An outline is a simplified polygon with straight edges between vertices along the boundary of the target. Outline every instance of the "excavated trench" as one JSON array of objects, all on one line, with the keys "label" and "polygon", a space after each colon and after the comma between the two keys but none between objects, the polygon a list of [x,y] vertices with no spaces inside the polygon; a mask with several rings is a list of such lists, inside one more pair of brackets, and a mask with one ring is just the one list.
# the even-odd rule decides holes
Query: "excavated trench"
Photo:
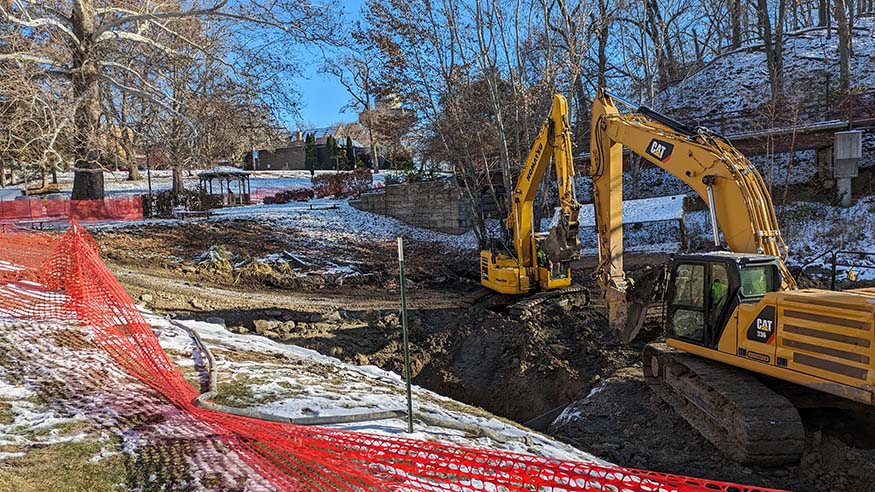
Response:
[{"label": "excavated trench", "polygon": [[[521,321],[504,312],[490,308],[488,303],[477,303],[466,309],[413,309],[409,311],[411,370],[415,384],[466,403],[480,407],[498,415],[523,423],[583,396],[601,379],[634,361],[640,348],[622,346],[611,341],[602,309],[548,312],[536,321]],[[396,310],[334,310],[327,313],[273,308],[269,309],[239,310],[234,309],[178,313],[202,319],[221,318],[232,331],[261,334],[277,340],[309,348],[354,364],[374,365],[403,375],[400,320]]]},{"label": "excavated trench", "polygon": [[[566,414],[575,417],[558,420],[544,432],[620,465],[767,487],[801,491],[844,491],[875,490],[875,451],[871,432],[865,432],[874,418],[846,410],[802,410],[806,431],[806,448],[801,463],[778,468],[747,466],[736,464],[698,434],[645,386],[638,361],[642,345],[657,334],[648,332],[632,346],[616,343],[608,330],[603,308],[548,312],[535,321],[522,322],[481,302],[466,309],[414,309],[409,312],[412,372],[417,385],[522,423],[571,402]],[[233,331],[256,333],[312,349],[358,365],[370,364],[402,374],[401,334],[397,310],[334,310],[326,313],[304,310],[260,309],[188,313],[200,318],[222,317]]]}]

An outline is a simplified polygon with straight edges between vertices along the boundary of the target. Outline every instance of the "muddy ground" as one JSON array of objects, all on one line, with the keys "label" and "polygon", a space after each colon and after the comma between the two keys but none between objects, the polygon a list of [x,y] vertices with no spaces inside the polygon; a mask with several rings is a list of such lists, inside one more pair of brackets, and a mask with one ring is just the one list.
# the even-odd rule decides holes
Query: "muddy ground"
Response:
[{"label": "muddy ground", "polygon": [[[522,423],[571,402],[565,413],[577,418],[557,420],[548,433],[620,465],[798,491],[875,491],[875,451],[868,440],[856,439],[853,428],[828,424],[846,417],[841,413],[805,415],[807,444],[801,464],[778,468],[740,466],[725,457],[649,391],[642,381],[639,356],[643,344],[659,337],[658,330],[649,330],[632,345],[618,344],[608,331],[605,311],[596,299],[588,309],[554,310],[527,322],[512,316],[494,296],[485,296],[479,286],[474,252],[449,254],[433,243],[408,244],[406,264],[409,281],[410,329],[412,372],[416,384]],[[160,313],[224,322],[233,331],[256,333],[312,349],[357,364],[370,364],[399,373],[403,372],[394,243],[360,238],[340,244],[333,242],[315,248],[296,233],[280,231],[255,222],[239,221],[228,223],[192,223],[179,227],[151,226],[97,233],[103,256],[132,296]],[[631,257],[630,268],[665,261],[665,256]],[[576,281],[596,290],[589,275],[592,259],[583,265]],[[273,252],[284,259],[273,263],[260,260]]]}]

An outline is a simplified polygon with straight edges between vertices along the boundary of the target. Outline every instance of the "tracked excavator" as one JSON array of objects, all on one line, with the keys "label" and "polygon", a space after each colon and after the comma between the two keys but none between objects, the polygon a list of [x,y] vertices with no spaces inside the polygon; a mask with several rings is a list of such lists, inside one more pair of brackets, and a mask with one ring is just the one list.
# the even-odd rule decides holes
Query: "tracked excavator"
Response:
[{"label": "tracked excavator", "polygon": [[[513,190],[505,223],[508,241],[493,240],[490,248],[480,252],[481,284],[492,291],[512,296],[515,301],[510,306],[511,313],[523,318],[534,316],[553,304],[560,303],[567,308],[585,306],[590,299],[586,288],[572,285],[571,262],[580,257],[578,212],[580,207],[575,192],[568,105],[565,96],[555,94],[550,111],[531,147]],[[546,232],[536,232],[534,205],[537,191],[552,162],[555,170],[559,201]]]},{"label": "tracked excavator", "polygon": [[[622,151],[625,147],[689,185],[709,206],[715,245],[726,244],[728,251],[674,256],[669,269],[664,313],[665,343],[648,344],[642,353],[645,379],[658,394],[703,435],[738,462],[773,466],[799,460],[805,435],[799,413],[789,400],[771,388],[799,385],[830,395],[871,406],[875,400],[875,288],[839,292],[815,289],[799,289],[785,262],[786,248],[779,229],[772,200],[758,170],[726,139],[703,128],[692,128],[647,108],[600,90],[593,102],[590,173],[593,179],[600,259],[596,274],[608,311],[610,327],[626,342],[637,336],[645,310],[626,299],[632,289],[623,267],[622,192]],[[616,103],[632,108],[621,114]]]}]

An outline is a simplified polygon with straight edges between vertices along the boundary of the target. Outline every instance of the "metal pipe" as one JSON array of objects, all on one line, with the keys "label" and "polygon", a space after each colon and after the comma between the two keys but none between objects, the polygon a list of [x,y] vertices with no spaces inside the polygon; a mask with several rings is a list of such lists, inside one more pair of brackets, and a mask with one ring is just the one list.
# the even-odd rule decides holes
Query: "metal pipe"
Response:
[{"label": "metal pipe", "polygon": [[407,316],[404,265],[403,237],[397,237],[400,280],[401,310],[402,325],[403,345],[403,356],[405,368],[405,374],[407,405],[407,413],[408,433],[413,433],[413,415],[412,400],[411,377]]},{"label": "metal pipe", "polygon": [[185,331],[191,337],[198,349],[207,358],[209,375],[208,391],[195,398],[192,403],[195,407],[260,420],[298,425],[322,425],[361,422],[399,418],[409,414],[403,410],[390,410],[386,411],[332,416],[307,417],[293,418],[271,414],[249,409],[244,409],[223,405],[208,401],[217,397],[218,393],[216,362],[214,356],[205,346],[197,331],[175,321],[169,321],[175,326]]},{"label": "metal pipe", "polygon": [[614,93],[606,90],[605,94],[611,98],[626,105],[631,108],[636,110],[641,107],[641,105]]},{"label": "metal pipe", "polygon": [[720,247],[720,244],[717,223],[715,204],[712,186],[708,184],[707,189],[707,193],[709,204],[710,217],[711,221],[713,237],[714,246]]}]

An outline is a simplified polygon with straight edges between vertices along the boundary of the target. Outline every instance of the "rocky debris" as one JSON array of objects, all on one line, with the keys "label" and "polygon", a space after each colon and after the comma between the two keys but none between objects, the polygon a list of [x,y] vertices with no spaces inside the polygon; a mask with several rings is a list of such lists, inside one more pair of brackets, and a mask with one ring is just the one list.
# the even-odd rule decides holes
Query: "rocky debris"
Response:
[{"label": "rocky debris", "polygon": [[147,304],[153,302],[154,298],[153,294],[145,293],[139,296],[139,300]]}]

